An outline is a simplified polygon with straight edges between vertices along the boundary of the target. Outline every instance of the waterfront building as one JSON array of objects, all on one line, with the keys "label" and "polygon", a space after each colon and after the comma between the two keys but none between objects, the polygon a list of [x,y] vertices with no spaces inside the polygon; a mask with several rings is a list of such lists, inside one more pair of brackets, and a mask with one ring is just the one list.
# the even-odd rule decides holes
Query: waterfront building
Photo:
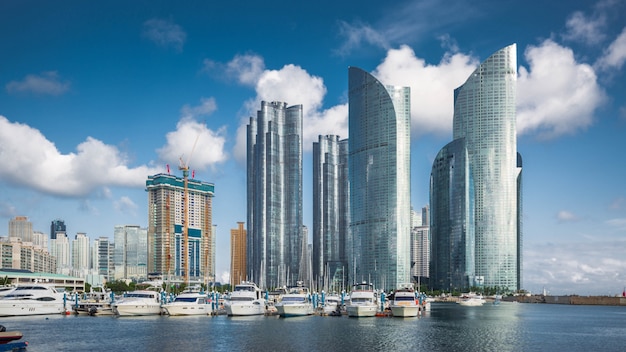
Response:
[{"label": "waterfront building", "polygon": [[114,265],[115,269],[114,280],[125,280],[129,279],[138,281],[147,279],[147,253],[148,255],[147,247],[148,243],[147,229],[136,225],[117,225],[114,229]]},{"label": "waterfront building", "polygon": [[56,273],[56,258],[51,255],[46,249],[38,246],[33,246],[32,242],[23,242],[19,237],[10,237],[0,239],[0,265],[5,269],[14,269],[27,270],[35,272],[52,273]]},{"label": "waterfront building", "polygon": [[32,242],[32,238],[33,232],[32,222],[30,222],[26,216],[17,216],[9,221],[9,228],[8,237],[14,237],[22,239],[22,241],[27,242]]},{"label": "waterfront building", "polygon": [[287,106],[285,102],[269,102],[263,101],[256,117],[251,117],[247,130],[247,275],[262,288],[270,288],[291,284],[299,277],[299,266],[301,255],[302,205],[302,133],[303,111],[302,105]]},{"label": "waterfront building", "polygon": [[39,248],[44,250],[47,251],[48,249],[48,239],[47,235],[42,232],[38,231],[34,231],[33,234],[33,245],[35,248]]},{"label": "waterfront building", "polygon": [[376,288],[389,290],[397,288],[399,283],[405,283],[410,281],[410,140],[410,89],[406,87],[385,86],[364,70],[354,67],[349,67],[349,136],[350,232],[348,240],[348,256],[349,276],[351,282],[371,281]]},{"label": "waterfront building", "polygon": [[313,226],[312,277],[319,285],[327,290],[331,288],[339,289],[348,286],[346,272],[348,265],[346,255],[346,240],[349,229],[349,194],[348,171],[348,139],[340,140],[339,136],[333,135],[320,135],[317,142],[313,142]]},{"label": "waterfront building", "polygon": [[[149,176],[146,182],[146,190],[148,194],[148,272],[179,279],[185,278],[206,283],[214,282],[215,268],[215,238],[212,220],[212,199],[214,195],[214,184],[198,180],[192,178],[187,180],[188,202],[185,201],[184,178],[166,174],[158,174],[153,176]],[[184,225],[186,215],[187,221],[188,254],[184,255]],[[185,266],[189,272],[185,274]]]},{"label": "waterfront building", "polygon": [[247,281],[246,270],[246,232],[243,222],[238,222],[238,227],[235,229],[231,229],[231,239],[230,243],[231,251],[230,280],[231,289],[232,288],[243,281]]},{"label": "waterfront building", "polygon": [[[469,281],[466,286],[486,286],[515,291],[521,287],[522,236],[521,229],[521,156],[517,153],[515,104],[516,98],[516,48],[515,43],[498,51],[484,61],[454,93],[453,142],[444,147],[433,163],[431,178],[431,234],[433,243],[432,260],[433,265],[444,265],[446,261],[451,259],[450,254],[435,251],[434,247],[438,241],[456,243],[463,230],[458,228],[448,228],[453,222],[457,226],[467,225],[464,242],[474,241],[474,259],[468,258],[466,263],[456,262],[457,275],[466,274]],[[463,182],[465,196],[445,188],[449,182]],[[439,285],[446,285],[442,271],[432,286],[437,289],[450,289]],[[454,169],[454,176],[449,173],[453,165],[462,167],[467,176]],[[447,207],[443,205],[448,199],[451,203]],[[431,266],[431,276],[436,274]],[[468,165],[461,165],[460,158]],[[450,277],[455,272],[447,272]],[[465,211],[468,207],[474,210]]]},{"label": "waterfront building", "polygon": [[64,275],[70,275],[71,267],[71,259],[70,242],[65,233],[57,233],[57,237],[50,240],[50,254],[56,258],[56,273]]},{"label": "waterfront building", "polygon": [[66,234],[67,233],[66,226],[63,220],[58,219],[51,221],[50,235],[50,239],[56,239],[58,233]]},{"label": "waterfront building", "polygon": [[412,262],[411,273],[412,279],[422,285],[427,283],[429,276],[430,246],[430,231],[429,220],[430,214],[428,204],[418,213],[412,209],[411,232],[411,264]]}]

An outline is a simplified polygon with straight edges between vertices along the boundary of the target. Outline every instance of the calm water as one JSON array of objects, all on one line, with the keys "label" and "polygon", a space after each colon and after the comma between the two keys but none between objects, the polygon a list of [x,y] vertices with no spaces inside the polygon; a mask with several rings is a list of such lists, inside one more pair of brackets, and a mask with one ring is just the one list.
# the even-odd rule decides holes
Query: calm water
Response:
[{"label": "calm water", "polygon": [[432,305],[432,312],[419,318],[360,318],[311,316],[294,318],[205,316],[197,317],[132,317],[48,316],[0,318],[0,324],[6,326],[8,330],[21,330],[29,344],[29,351],[259,351],[517,351],[626,351],[626,307],[583,306],[503,303],[497,306],[469,307],[441,303]]}]

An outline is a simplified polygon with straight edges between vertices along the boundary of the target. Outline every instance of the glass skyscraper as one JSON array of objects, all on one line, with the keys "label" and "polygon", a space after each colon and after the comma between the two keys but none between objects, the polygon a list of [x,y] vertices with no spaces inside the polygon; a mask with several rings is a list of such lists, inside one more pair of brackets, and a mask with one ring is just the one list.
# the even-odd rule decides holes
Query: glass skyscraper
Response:
[{"label": "glass skyscraper", "polygon": [[331,289],[338,292],[346,286],[348,264],[346,258],[346,238],[349,228],[349,194],[348,171],[348,139],[341,140],[335,135],[320,135],[317,142],[313,142],[313,274],[313,279],[320,285],[327,290]]},{"label": "glass skyscraper", "polygon": [[348,276],[352,282],[369,281],[377,288],[387,290],[396,289],[399,283],[410,282],[410,235],[411,231],[410,184],[410,88],[404,87],[384,86],[374,77],[362,69],[349,67],[349,137],[350,231],[347,242],[349,271]]},{"label": "glass skyscraper", "polygon": [[[465,83],[454,91],[453,142],[441,151],[445,154],[459,156],[464,153],[461,149],[466,148],[469,175],[465,187],[471,189],[465,203],[473,206],[475,210],[468,215],[461,213],[452,216],[474,216],[465,220],[455,219],[474,228],[474,279],[468,285],[496,287],[515,291],[521,287],[521,156],[517,153],[516,130],[516,47],[514,43],[498,51],[482,63],[470,76]],[[441,159],[436,159],[433,168],[431,186],[431,203],[445,202],[448,191],[440,187],[445,183],[441,178],[451,177],[438,169]],[[431,230],[433,242],[441,240],[446,236],[454,236],[451,232],[445,233],[445,214],[437,214],[438,210],[431,204],[432,215]],[[450,207],[459,207],[458,200],[450,199]],[[460,271],[471,272],[471,267],[456,268]],[[441,263],[445,258],[439,256],[432,261]],[[442,290],[449,287],[435,287]],[[439,228],[436,234],[433,227]]]},{"label": "glass skyscraper", "polygon": [[271,288],[295,283],[299,276],[299,266],[301,258],[301,234],[303,222],[302,213],[302,132],[303,112],[302,105],[287,106],[284,102],[267,102],[263,101],[255,119],[251,116],[247,131],[247,275],[262,288]]}]

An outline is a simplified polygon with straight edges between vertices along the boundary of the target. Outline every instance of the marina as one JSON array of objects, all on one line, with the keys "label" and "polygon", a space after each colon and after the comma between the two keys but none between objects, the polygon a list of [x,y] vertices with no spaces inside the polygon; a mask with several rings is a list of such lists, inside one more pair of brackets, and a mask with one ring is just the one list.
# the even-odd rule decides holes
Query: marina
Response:
[{"label": "marina", "polygon": [[373,350],[404,351],[553,351],[561,350],[576,351],[602,350],[607,351],[621,351],[626,344],[626,307],[525,304],[503,302],[498,305],[487,304],[476,307],[466,307],[451,303],[433,303],[431,311],[417,317],[401,319],[380,317],[361,319],[315,315],[306,317],[252,316],[230,317],[226,315],[208,316],[171,317],[166,315],[129,317],[72,315],[60,315],[0,318],[0,323],[13,331],[20,331],[23,335],[22,341],[28,341],[28,351],[165,351],[300,351]]}]

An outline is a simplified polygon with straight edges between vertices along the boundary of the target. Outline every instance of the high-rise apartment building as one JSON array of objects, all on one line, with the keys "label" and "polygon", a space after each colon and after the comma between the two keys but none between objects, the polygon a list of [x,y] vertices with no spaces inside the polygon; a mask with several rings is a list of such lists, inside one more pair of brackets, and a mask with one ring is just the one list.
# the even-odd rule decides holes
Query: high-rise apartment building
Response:
[{"label": "high-rise apartment building", "polygon": [[96,274],[103,276],[106,281],[114,280],[114,268],[113,259],[115,247],[108,237],[100,237],[95,239],[92,246],[91,264],[91,268],[98,273]]},{"label": "high-rise apartment building", "polygon": [[67,234],[66,226],[63,220],[58,219],[51,221],[50,235],[50,239],[56,239],[57,235],[57,233]]},{"label": "high-rise apartment building", "polygon": [[341,140],[335,135],[320,135],[317,142],[313,142],[313,228],[312,277],[319,286],[337,291],[346,287],[348,262],[346,256],[346,240],[349,229],[349,194],[348,171],[348,139]]},{"label": "high-rise apartment building", "polygon": [[303,112],[302,105],[288,106],[282,102],[267,102],[263,101],[255,119],[251,116],[247,132],[247,276],[263,288],[271,288],[294,283],[299,276],[299,265],[301,257],[302,203],[302,132]]},{"label": "high-rise apartment building", "polygon": [[134,225],[119,225],[114,228],[114,254],[115,280],[131,279],[136,280],[146,280],[148,276],[147,266],[148,242],[147,229]]},{"label": "high-rise apartment building", "polygon": [[[194,179],[188,179],[187,184],[188,201],[185,202],[184,182],[183,178],[167,174],[159,174],[147,177],[146,188],[148,194],[148,272],[160,274],[164,276],[172,276],[180,279],[187,277],[188,279],[207,283],[215,281],[215,243],[212,219],[212,199],[214,195],[214,184]],[[184,236],[185,212],[187,212],[188,222],[187,242],[188,255],[184,254]]]},{"label": "high-rise apartment building", "polygon": [[45,249],[40,247],[34,246],[29,242],[24,242],[18,237],[10,237],[5,240],[0,240],[0,264],[3,269],[16,269],[29,270],[38,273],[56,273],[56,259]]},{"label": "high-rise apartment building", "polygon": [[57,237],[50,240],[50,254],[56,258],[56,266],[57,274],[70,275],[71,271],[71,259],[70,242],[66,235],[62,233],[57,233]]},{"label": "high-rise apartment building", "polygon": [[231,238],[230,242],[231,252],[230,281],[231,288],[243,281],[247,280],[246,271],[246,232],[243,222],[238,222],[238,227],[235,229],[231,229]]},{"label": "high-rise apartment building", "polygon": [[[459,288],[471,286],[487,286],[514,291],[521,287],[521,170],[521,156],[517,153],[516,130],[516,47],[515,43],[498,51],[485,60],[454,93],[453,141],[442,150],[434,162],[431,178],[431,209],[432,213],[431,234],[434,246],[437,241],[456,243],[460,236],[465,236],[466,247],[471,245],[473,231],[474,251],[473,260],[474,268],[471,267],[472,258],[468,258],[467,264],[458,261],[448,268],[448,272],[466,273],[468,282]],[[453,259],[450,254],[432,252],[434,266]],[[446,188],[451,183],[463,182],[462,189],[465,195]],[[438,286],[441,281],[431,283],[438,289],[449,289]],[[446,232],[446,226],[458,226],[450,232]],[[461,168],[450,173],[452,166]],[[447,209],[444,205],[445,201],[451,200]],[[467,228],[463,230],[457,227],[465,224]],[[444,239],[451,234],[457,238]]]},{"label": "high-rise apartment building", "polygon": [[427,284],[427,278],[429,278],[430,243],[429,222],[429,206],[424,206],[419,213],[412,210],[411,241],[411,277],[421,285]]},{"label": "high-rise apartment building", "polygon": [[9,221],[9,228],[8,237],[14,237],[22,239],[22,241],[27,242],[32,242],[33,232],[32,222],[30,222],[26,216],[17,216]]},{"label": "high-rise apartment building", "polygon": [[73,271],[72,276],[83,277],[88,273],[89,267],[89,248],[90,242],[89,237],[87,237],[86,233],[77,233],[74,240],[72,240],[71,249],[71,263]]},{"label": "high-rise apartment building", "polygon": [[378,288],[389,290],[397,288],[398,284],[410,281],[410,141],[410,89],[406,87],[384,86],[374,77],[365,71],[355,67],[349,67],[349,144],[350,222],[350,234],[348,240],[348,254],[349,276],[352,282],[369,281]]}]

